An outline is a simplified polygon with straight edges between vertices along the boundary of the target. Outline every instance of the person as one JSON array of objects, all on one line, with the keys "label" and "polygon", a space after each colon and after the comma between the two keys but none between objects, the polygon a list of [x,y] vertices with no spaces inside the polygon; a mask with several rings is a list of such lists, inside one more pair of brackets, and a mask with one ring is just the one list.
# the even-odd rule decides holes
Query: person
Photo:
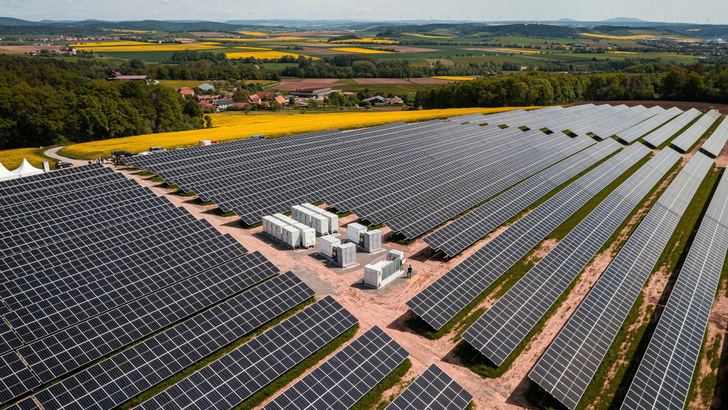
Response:
[{"label": "person", "polygon": [[411,263],[408,267],[407,272],[407,277],[410,278],[411,278],[412,272],[412,268]]}]

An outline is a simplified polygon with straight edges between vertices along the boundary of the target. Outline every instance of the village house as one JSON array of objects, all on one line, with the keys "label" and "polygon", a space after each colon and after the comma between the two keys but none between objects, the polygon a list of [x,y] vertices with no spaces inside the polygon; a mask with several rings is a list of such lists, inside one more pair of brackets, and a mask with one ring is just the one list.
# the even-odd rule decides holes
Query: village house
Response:
[{"label": "village house", "polygon": [[195,93],[193,89],[189,87],[185,86],[176,89],[177,93],[178,91],[182,96],[187,97],[194,97]]}]

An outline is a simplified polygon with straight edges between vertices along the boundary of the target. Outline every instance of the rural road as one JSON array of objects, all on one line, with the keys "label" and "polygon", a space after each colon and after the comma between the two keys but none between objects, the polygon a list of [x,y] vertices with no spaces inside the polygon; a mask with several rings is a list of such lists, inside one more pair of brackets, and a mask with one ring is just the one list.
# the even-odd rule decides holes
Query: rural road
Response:
[{"label": "rural road", "polygon": [[65,157],[59,154],[58,151],[66,147],[64,146],[58,146],[60,147],[51,148],[45,151],[44,155],[48,157],[72,163],[75,166],[84,165],[88,164],[88,160],[78,160]]}]

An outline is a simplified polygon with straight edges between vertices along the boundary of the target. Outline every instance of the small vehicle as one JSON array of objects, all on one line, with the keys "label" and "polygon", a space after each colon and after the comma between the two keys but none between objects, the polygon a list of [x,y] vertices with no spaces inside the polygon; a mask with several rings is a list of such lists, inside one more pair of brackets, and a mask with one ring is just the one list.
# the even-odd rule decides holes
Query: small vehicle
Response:
[{"label": "small vehicle", "polygon": [[164,148],[160,146],[155,146],[157,147],[151,147],[149,148],[149,152],[155,153],[158,152],[164,152],[168,151]]},{"label": "small vehicle", "polygon": [[111,154],[112,157],[129,157],[135,155],[130,152],[125,150],[123,151],[112,151]]},{"label": "small vehicle", "polygon": [[65,161],[59,161],[55,163],[55,167],[58,169],[69,168],[73,166],[73,164],[69,162]]}]

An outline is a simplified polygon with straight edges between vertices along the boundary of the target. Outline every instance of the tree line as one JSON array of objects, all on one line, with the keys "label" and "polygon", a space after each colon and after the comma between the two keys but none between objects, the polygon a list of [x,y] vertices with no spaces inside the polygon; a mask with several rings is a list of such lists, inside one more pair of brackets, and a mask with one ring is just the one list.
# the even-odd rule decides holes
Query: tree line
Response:
[{"label": "tree line", "polygon": [[701,102],[728,103],[728,68],[718,67],[708,71],[701,64],[687,68],[681,67],[672,67],[665,72],[633,74],[620,73],[616,74],[592,74],[588,75],[556,74],[536,72],[487,77],[469,81],[464,81],[436,86],[419,91],[415,98],[415,107],[432,108],[521,106],[562,104],[583,101],[650,100],[696,101]]},{"label": "tree line", "polygon": [[202,111],[195,101],[186,99],[169,87],[138,82],[97,81],[109,74],[94,65],[68,62],[56,59],[45,59],[14,56],[0,56],[0,149],[62,144],[70,141],[81,142],[160,132],[189,130],[203,127]]}]

